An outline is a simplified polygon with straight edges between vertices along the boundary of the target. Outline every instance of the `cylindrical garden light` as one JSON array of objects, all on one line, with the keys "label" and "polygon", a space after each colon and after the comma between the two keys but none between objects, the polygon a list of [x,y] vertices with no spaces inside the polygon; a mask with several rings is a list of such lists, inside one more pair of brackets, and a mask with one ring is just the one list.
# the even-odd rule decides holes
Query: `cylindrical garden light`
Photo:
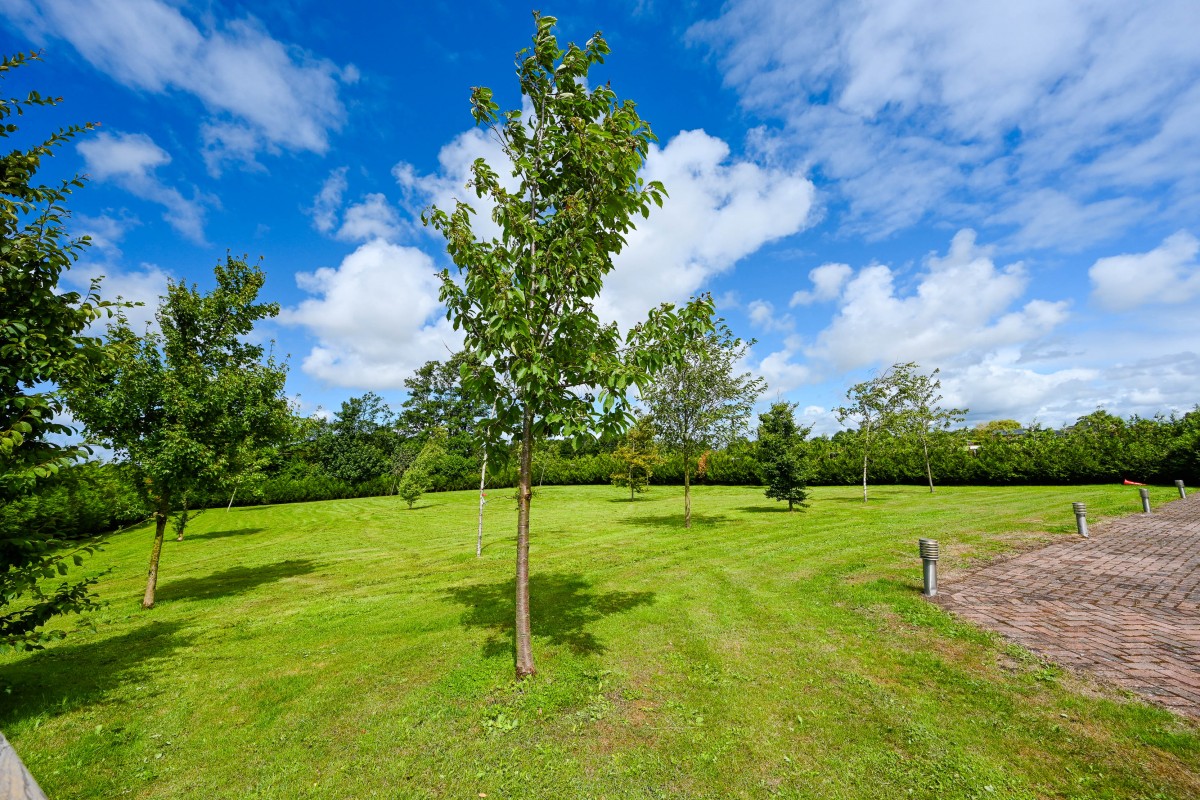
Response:
[{"label": "cylindrical garden light", "polygon": [[920,538],[919,543],[919,549],[923,564],[923,594],[927,597],[937,596],[937,562],[939,558],[939,544],[937,540]]}]

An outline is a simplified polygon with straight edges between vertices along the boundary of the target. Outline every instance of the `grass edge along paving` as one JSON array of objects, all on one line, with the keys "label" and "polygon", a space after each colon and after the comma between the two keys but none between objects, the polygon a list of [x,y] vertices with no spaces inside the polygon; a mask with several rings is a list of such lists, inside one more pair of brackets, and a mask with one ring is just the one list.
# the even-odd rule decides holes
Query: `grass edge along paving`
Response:
[{"label": "grass edge along paving", "polygon": [[[1069,503],[1084,500],[1094,519],[1138,510],[1136,494],[1120,486],[992,488],[877,487],[865,506],[856,487],[817,488],[808,511],[789,514],[751,487],[698,487],[693,530],[682,529],[682,497],[673,487],[657,487],[634,503],[609,487],[546,487],[533,501],[531,595],[539,676],[519,684],[512,679],[512,569],[515,504],[496,491],[487,505],[484,558],[474,558],[476,494],[429,494],[411,512],[395,497],[209,511],[164,552],[158,607],[146,613],[138,608],[150,541],[145,528],[115,536],[87,570],[111,569],[99,586],[107,605],[86,628],[41,653],[0,658],[0,726],[53,798],[546,797],[709,797],[1182,798],[1200,795],[1200,732],[1194,723],[1068,673],[947,614],[920,597],[919,535],[941,540],[943,586],[962,568],[1075,530]],[[1172,495],[1155,488],[1156,506]]]}]

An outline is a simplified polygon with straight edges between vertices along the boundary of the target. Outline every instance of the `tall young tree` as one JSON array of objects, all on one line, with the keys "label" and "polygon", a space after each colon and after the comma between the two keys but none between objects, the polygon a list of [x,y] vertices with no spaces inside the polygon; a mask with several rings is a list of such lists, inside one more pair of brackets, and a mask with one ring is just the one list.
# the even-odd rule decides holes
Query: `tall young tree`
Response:
[{"label": "tall young tree", "polygon": [[767,485],[765,491],[766,496],[780,501],[787,500],[790,513],[798,503],[802,508],[807,506],[807,471],[805,462],[804,441],[812,427],[797,426],[794,415],[797,404],[782,401],[772,404],[767,412],[759,416],[757,451]]},{"label": "tall young tree", "polygon": [[[89,240],[70,238],[66,228],[68,195],[83,184],[78,176],[50,186],[34,183],[43,159],[95,124],[61,128],[39,144],[0,155],[0,505],[32,492],[37,483],[89,452],[81,446],[65,444],[51,437],[72,432],[61,420],[63,406],[60,394],[51,387],[92,371],[107,356],[99,339],[86,335],[89,325],[110,311],[114,304],[99,300],[96,280],[85,294],[61,291],[60,282]],[[0,650],[9,647],[33,650],[62,633],[46,634],[41,628],[53,617],[94,607],[88,580],[51,585],[50,580],[65,576],[72,561],[78,565],[90,547],[68,552],[56,538],[0,521]],[[19,130],[12,117],[60,103],[62,98],[45,97],[32,90],[25,98],[0,99],[0,142]],[[0,79],[38,57],[18,55],[0,59]]]},{"label": "tall young tree", "polygon": [[283,439],[290,417],[283,394],[285,371],[260,346],[245,341],[256,321],[277,314],[279,305],[255,302],[265,278],[260,268],[249,266],[244,259],[229,258],[215,267],[216,287],[206,295],[183,283],[170,283],[157,313],[161,333],[136,334],[122,318],[108,329],[108,339],[119,355],[114,364],[91,380],[71,387],[69,406],[93,437],[111,447],[134,468],[154,510],[156,525],[143,608],[153,608],[164,533],[169,515],[189,491],[203,484],[222,484],[243,459],[247,441]]},{"label": "tall young tree", "polygon": [[934,369],[928,376],[919,372],[919,365],[913,361],[893,366],[899,397],[899,426],[902,431],[915,437],[922,450],[930,493],[934,492],[930,452],[931,443],[952,426],[964,420],[968,409],[947,408],[941,407],[940,380],[936,379],[941,369]]},{"label": "tall young tree", "polygon": [[613,451],[613,459],[621,465],[621,469],[611,475],[611,480],[615,486],[627,486],[630,491],[630,501],[635,500],[635,493],[645,491],[655,468],[664,461],[655,439],[656,434],[652,418],[647,415],[641,414],[634,425],[630,428],[621,444]]},{"label": "tall young tree", "polygon": [[702,452],[728,444],[745,428],[755,402],[766,388],[765,381],[748,373],[736,374],[736,366],[750,345],[733,336],[726,325],[690,342],[684,358],[666,367],[642,396],[649,409],[664,443],[680,451],[684,462],[684,528],[691,528],[690,478],[693,466]]},{"label": "tall young tree", "polygon": [[864,502],[868,501],[868,469],[873,447],[881,433],[895,427],[901,400],[897,376],[897,368],[903,365],[896,364],[867,380],[851,386],[846,395],[851,404],[836,409],[839,421],[843,423],[850,418],[858,422],[858,438],[862,453],[862,481]]},{"label": "tall young tree", "polygon": [[532,455],[535,438],[554,435],[571,437],[587,431],[620,432],[631,419],[628,389],[643,385],[687,338],[707,329],[711,313],[710,300],[693,301],[681,315],[668,305],[658,308],[623,340],[615,325],[601,323],[592,306],[637,214],[646,215],[665,195],[658,182],[644,183],[638,174],[654,136],[629,101],[620,102],[608,83],[589,84],[588,71],[608,54],[609,47],[599,33],[583,45],[560,48],[553,32],[555,18],[536,14],[532,48],[518,53],[517,72],[528,114],[518,109],[500,113],[489,88],[472,88],[471,105],[476,124],[487,126],[501,146],[508,163],[494,166],[479,158],[472,166],[471,187],[489,206],[498,234],[484,241],[475,236],[475,210],[460,200],[452,210],[432,208],[424,219],[445,235],[448,251],[462,278],[461,284],[447,271],[442,274],[441,298],[455,327],[465,331],[466,351],[481,366],[462,375],[466,395],[496,410],[480,427],[492,446],[511,436],[519,442],[516,590],[516,675],[521,678],[534,674],[529,611],[529,523]]}]

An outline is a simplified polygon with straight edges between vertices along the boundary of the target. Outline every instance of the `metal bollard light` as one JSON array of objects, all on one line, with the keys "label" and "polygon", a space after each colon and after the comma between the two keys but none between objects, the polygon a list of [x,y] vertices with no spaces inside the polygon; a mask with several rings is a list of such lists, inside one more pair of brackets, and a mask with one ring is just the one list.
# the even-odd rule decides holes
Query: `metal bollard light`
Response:
[{"label": "metal bollard light", "polygon": [[1185,485],[1183,480],[1176,480],[1174,483],[1179,492],[1180,498],[1185,500],[1187,496]]},{"label": "metal bollard light", "polygon": [[937,596],[937,562],[939,558],[939,544],[937,540],[920,538],[919,543],[919,549],[923,564],[923,581],[924,585],[923,592],[924,596],[929,597]]},{"label": "metal bollard light", "polygon": [[1149,490],[1146,488],[1139,489],[1139,493],[1141,500],[1143,512],[1148,514],[1151,513],[1151,509],[1149,495]]},{"label": "metal bollard light", "polygon": [[1076,519],[1078,533],[1084,538],[1089,538],[1086,516],[1086,504],[1082,502],[1074,502],[1072,504]]}]

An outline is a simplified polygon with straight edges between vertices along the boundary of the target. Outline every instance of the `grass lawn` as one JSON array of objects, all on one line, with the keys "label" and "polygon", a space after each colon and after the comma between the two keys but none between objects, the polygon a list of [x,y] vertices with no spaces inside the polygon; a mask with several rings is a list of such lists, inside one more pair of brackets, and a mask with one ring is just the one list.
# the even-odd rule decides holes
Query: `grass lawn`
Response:
[{"label": "grass lawn", "polygon": [[[533,499],[531,592],[538,676],[519,685],[513,681],[512,640],[515,505],[508,490],[493,492],[487,509],[483,558],[475,559],[476,497],[470,493],[427,494],[411,512],[397,497],[209,511],[194,522],[186,541],[164,547],[157,608],[139,609],[153,531],[146,527],[115,536],[88,569],[112,568],[99,585],[106,606],[86,629],[40,653],[0,656],[0,726],[51,798],[730,798],[1192,798],[1200,796],[1200,728],[1130,697],[1063,672],[922,600],[917,537],[941,540],[943,587],[955,573],[1004,551],[1074,532],[1071,501],[1087,501],[1090,520],[1141,510],[1135,490],[1114,486],[1019,488],[875,488],[867,506],[856,488],[818,488],[807,512],[790,514],[751,488],[699,487],[695,495],[696,525],[682,529],[682,489],[658,487],[634,502],[608,487],[546,487]],[[1174,497],[1174,489],[1154,489],[1155,505]]]}]

